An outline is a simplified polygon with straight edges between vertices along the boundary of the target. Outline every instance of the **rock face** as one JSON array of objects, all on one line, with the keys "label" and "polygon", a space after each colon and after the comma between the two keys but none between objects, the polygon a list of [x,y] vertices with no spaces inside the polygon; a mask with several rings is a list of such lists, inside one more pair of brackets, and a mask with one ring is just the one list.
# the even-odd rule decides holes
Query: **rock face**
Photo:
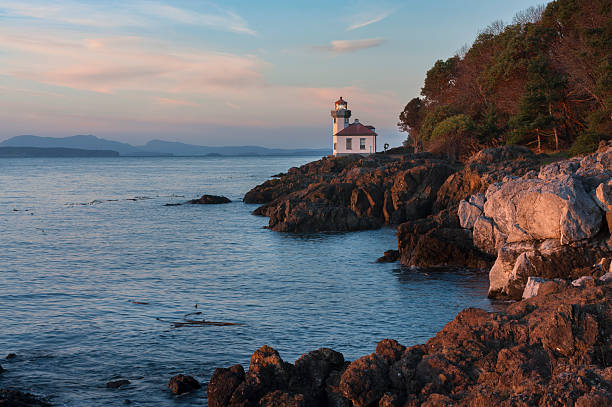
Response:
[{"label": "rock face", "polygon": [[463,227],[472,231],[474,246],[489,254],[498,256],[490,272],[489,296],[518,299],[522,297],[528,277],[555,278],[578,278],[580,273],[603,257],[610,257],[612,249],[609,238],[609,229],[604,219],[611,198],[612,173],[609,160],[612,155],[612,145],[603,144],[598,152],[585,157],[562,161],[544,166],[538,172],[530,171],[520,178],[508,176],[500,182],[490,184],[485,194],[482,213],[478,214],[479,207],[470,202],[482,202],[482,195],[473,195],[469,200],[461,202],[458,212]]},{"label": "rock face", "polygon": [[563,243],[569,243],[591,238],[598,233],[602,224],[602,212],[597,205],[585,190],[581,180],[568,176],[544,179],[519,179],[506,182],[498,186],[491,186],[487,192],[484,208],[484,215],[492,220],[502,234],[506,235],[505,239],[507,243],[526,241],[552,239],[558,239]]},{"label": "rock face", "polygon": [[202,387],[200,383],[193,377],[186,375],[180,374],[172,377],[167,385],[167,387],[171,390],[173,394],[177,395],[191,392],[198,389]]},{"label": "rock face", "polygon": [[397,231],[398,245],[401,263],[408,266],[425,267],[454,267],[487,268],[493,263],[494,258],[473,245],[472,231],[460,228],[459,219],[456,214],[456,210],[444,210],[437,215],[401,224]]},{"label": "rock face", "polygon": [[269,227],[275,231],[294,232],[348,231],[378,228],[385,224],[398,224],[405,221],[425,217],[430,214],[437,197],[438,190],[455,169],[450,163],[438,157],[425,153],[406,156],[402,159],[392,159],[386,156],[373,156],[366,158],[354,156],[327,158],[307,164],[299,168],[292,168],[278,179],[270,180],[248,192],[243,199],[248,203],[266,203],[256,210],[255,214],[270,217]]},{"label": "rock face", "polygon": [[[539,168],[540,164],[536,156],[527,147],[509,145],[504,147],[492,148],[482,150],[469,159],[462,170],[451,175],[444,183],[440,189],[434,207],[434,213],[446,208],[453,207],[459,204],[461,200],[468,200],[471,195],[485,192],[490,184],[499,182],[509,175],[520,177]],[[482,207],[482,204],[476,205]]]},{"label": "rock face", "polygon": [[462,311],[434,337],[425,344],[407,348],[392,340],[382,340],[374,353],[360,358],[349,364],[344,363],[342,355],[329,349],[321,349],[304,355],[293,365],[283,362],[277,352],[266,346],[254,353],[249,371],[238,385],[239,374],[228,374],[228,370],[217,369],[207,389],[211,406],[431,406],[511,406],[522,405],[559,406],[565,405],[586,406],[609,405],[612,394],[612,284],[593,279],[591,285],[576,288],[568,284],[543,285],[532,298],[510,305],[504,313],[492,313],[472,308]]},{"label": "rock face", "polygon": [[[499,233],[492,221],[487,224],[483,215],[486,198],[484,194],[490,184],[501,181],[508,176],[522,176],[529,173],[537,175],[538,160],[527,148],[515,146],[507,146],[498,148],[486,149],[473,156],[461,170],[450,175],[439,189],[432,209],[434,213],[423,219],[409,220],[398,227],[398,249],[400,253],[401,263],[407,266],[432,267],[446,267],[490,268],[497,252],[493,236],[487,241],[479,241],[490,235],[494,236]],[[490,234],[478,233],[472,234],[472,230],[479,231],[485,229]]]},{"label": "rock face", "polygon": [[223,196],[209,195],[205,194],[200,197],[201,198],[191,200],[186,203],[191,204],[220,204],[231,203],[231,200]]}]

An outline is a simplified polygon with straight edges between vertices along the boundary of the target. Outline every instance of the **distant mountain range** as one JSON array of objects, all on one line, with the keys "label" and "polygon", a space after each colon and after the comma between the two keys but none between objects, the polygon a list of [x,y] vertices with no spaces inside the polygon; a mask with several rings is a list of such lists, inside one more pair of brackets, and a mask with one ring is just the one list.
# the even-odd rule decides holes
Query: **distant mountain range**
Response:
[{"label": "distant mountain range", "polygon": [[15,147],[4,147],[0,146],[0,158],[30,158],[53,157],[118,157],[119,153],[115,151],[105,150],[89,150],[85,149],[61,148]]},{"label": "distant mountain range", "polygon": [[116,151],[122,156],[213,156],[217,155],[224,156],[276,156],[317,155],[322,156],[331,154],[331,149],[275,149],[256,146],[232,146],[218,147],[194,145],[177,142],[171,142],[159,140],[153,140],[141,146],[135,146],[125,143],[103,139],[92,135],[81,135],[59,138],[28,135],[21,135],[0,142],[0,147],[25,147],[48,148],[65,148],[87,150],[105,150]]}]

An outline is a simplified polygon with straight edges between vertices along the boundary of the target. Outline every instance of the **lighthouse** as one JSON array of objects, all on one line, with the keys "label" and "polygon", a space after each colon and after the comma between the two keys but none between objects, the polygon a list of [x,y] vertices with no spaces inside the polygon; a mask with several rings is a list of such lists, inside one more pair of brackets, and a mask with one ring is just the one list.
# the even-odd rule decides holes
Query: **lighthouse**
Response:
[{"label": "lighthouse", "polygon": [[353,123],[349,124],[349,119],[351,116],[351,111],[347,109],[348,103],[341,97],[334,104],[334,110],[330,111],[333,119],[332,127],[333,153],[334,156],[353,154],[369,155],[376,152],[376,135],[374,126],[365,126],[355,119]]}]

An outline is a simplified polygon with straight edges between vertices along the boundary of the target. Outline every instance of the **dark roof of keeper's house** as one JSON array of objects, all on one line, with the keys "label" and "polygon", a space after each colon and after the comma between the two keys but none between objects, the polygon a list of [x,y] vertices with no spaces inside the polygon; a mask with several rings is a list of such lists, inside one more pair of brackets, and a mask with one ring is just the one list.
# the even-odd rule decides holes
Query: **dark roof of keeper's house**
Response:
[{"label": "dark roof of keeper's house", "polygon": [[377,134],[366,126],[365,126],[360,123],[352,123],[347,127],[335,134],[337,136],[353,136],[372,135],[376,136]]}]

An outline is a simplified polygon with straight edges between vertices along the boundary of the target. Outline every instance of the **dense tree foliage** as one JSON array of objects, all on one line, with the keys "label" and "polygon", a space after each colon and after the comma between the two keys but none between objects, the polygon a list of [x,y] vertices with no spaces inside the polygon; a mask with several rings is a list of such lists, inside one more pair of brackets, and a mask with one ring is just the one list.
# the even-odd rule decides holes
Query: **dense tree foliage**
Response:
[{"label": "dense tree foliage", "polygon": [[480,148],[508,143],[526,145],[537,151],[553,151],[569,149],[575,155],[595,150],[600,140],[612,138],[612,0],[556,0],[546,6],[534,7],[517,14],[510,26],[496,21],[480,33],[472,45],[446,61],[438,60],[427,73],[420,97],[411,100],[400,115],[399,129],[409,133],[409,143],[416,149],[438,150],[452,155],[465,156]]}]

